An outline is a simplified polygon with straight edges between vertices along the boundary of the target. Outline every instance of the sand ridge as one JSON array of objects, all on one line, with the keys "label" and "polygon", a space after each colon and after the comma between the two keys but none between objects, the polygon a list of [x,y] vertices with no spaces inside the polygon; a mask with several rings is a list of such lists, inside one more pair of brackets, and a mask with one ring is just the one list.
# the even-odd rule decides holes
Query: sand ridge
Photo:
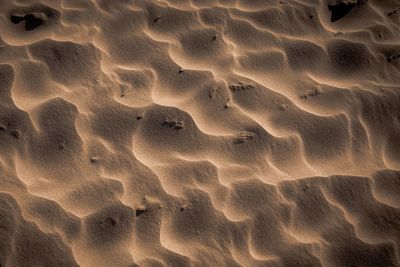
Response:
[{"label": "sand ridge", "polygon": [[0,266],[285,266],[400,266],[400,4],[395,0],[293,0],[140,0],[0,0]]}]

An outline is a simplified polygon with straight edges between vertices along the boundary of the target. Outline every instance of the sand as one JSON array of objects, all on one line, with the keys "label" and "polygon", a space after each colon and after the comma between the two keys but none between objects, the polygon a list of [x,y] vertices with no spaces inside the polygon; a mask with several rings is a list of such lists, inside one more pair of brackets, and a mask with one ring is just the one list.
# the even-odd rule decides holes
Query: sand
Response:
[{"label": "sand", "polygon": [[400,266],[400,3],[395,0],[54,0],[0,0],[0,267],[52,267],[215,266],[276,266],[377,267]]}]

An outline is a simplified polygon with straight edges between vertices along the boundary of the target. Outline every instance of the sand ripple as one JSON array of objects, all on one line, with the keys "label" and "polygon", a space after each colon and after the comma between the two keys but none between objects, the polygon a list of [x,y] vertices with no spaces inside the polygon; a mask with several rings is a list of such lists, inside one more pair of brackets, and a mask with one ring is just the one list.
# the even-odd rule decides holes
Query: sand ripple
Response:
[{"label": "sand ripple", "polygon": [[0,0],[0,266],[281,266],[400,266],[400,7],[396,0],[368,1],[188,0],[138,1],[128,0],[51,0],[40,1]]}]

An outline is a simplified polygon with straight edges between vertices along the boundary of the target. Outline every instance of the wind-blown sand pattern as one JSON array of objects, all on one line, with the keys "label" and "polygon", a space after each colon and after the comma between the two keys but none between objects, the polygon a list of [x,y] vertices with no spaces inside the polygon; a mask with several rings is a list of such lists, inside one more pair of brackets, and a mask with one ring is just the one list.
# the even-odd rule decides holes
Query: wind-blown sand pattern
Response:
[{"label": "wind-blown sand pattern", "polygon": [[121,266],[336,266],[377,267],[400,266],[400,3],[395,0],[135,0],[0,0],[0,267]]}]

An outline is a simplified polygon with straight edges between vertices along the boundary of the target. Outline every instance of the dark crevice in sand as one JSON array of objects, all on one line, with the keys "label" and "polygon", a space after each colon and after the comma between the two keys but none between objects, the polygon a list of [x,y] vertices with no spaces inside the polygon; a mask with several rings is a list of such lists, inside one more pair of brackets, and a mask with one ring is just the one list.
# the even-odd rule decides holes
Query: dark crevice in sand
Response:
[{"label": "dark crevice in sand", "polygon": [[356,6],[360,7],[360,6],[364,4],[369,0],[352,0],[348,1],[340,0],[333,0],[328,3],[328,8],[330,12],[331,10],[331,22],[333,22],[337,21],[341,19],[345,16]]},{"label": "dark crevice in sand", "polygon": [[22,23],[20,22],[25,21],[25,30],[27,31],[31,31],[37,28],[42,25],[45,21],[41,18],[37,17],[36,16],[32,14],[27,14],[29,15],[22,16],[12,15],[10,19],[12,23],[17,24]]},{"label": "dark crevice in sand", "polygon": [[335,22],[341,19],[349,13],[356,5],[357,4],[353,4],[339,3],[340,4],[332,5],[328,5],[329,12],[330,10],[331,12],[331,22]]},{"label": "dark crevice in sand", "polygon": [[17,24],[18,24],[24,20],[26,18],[24,17],[13,15],[12,15],[10,19],[12,23]]}]

